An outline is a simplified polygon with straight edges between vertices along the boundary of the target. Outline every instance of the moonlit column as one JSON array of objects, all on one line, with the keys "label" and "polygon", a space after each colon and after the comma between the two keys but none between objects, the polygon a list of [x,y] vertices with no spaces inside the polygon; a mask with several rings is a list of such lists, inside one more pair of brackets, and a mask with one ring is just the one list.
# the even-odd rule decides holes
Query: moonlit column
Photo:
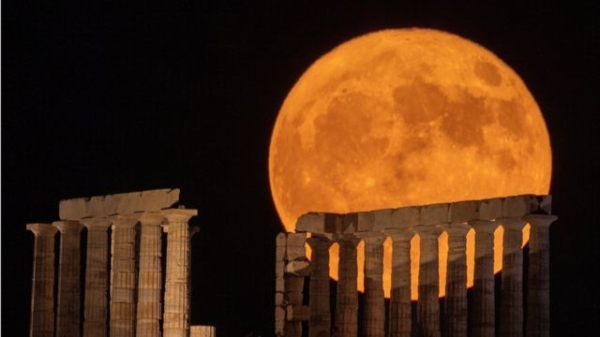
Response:
[{"label": "moonlit column", "polygon": [[357,246],[360,240],[352,235],[346,235],[335,238],[339,246],[338,278],[337,291],[337,298],[334,331],[334,336],[357,337],[357,323],[358,305],[357,282],[357,275],[358,271],[357,264]]},{"label": "moonlit column", "polygon": [[137,292],[136,329],[136,336],[145,337],[160,336],[160,327],[159,322],[161,317],[162,273],[161,269],[162,229],[162,223],[164,216],[159,213],[145,213],[139,218],[140,226],[139,271]]},{"label": "moonlit column", "polygon": [[111,286],[110,325],[110,337],[133,337],[135,334],[135,294],[136,283],[135,248],[136,235],[135,226],[137,222],[139,215],[129,214],[131,215],[118,215],[113,218],[112,242],[113,246]]},{"label": "moonlit column", "polygon": [[330,303],[329,250],[332,243],[330,239],[324,236],[314,235],[306,240],[312,249],[310,279],[310,297],[309,301],[310,310],[309,333],[309,337],[330,336],[331,317],[330,308]]},{"label": "moonlit column", "polygon": [[383,272],[383,242],[386,237],[383,233],[377,232],[368,232],[366,233],[360,233],[359,237],[364,241],[365,245],[364,276],[365,296],[364,311],[363,332],[362,336],[375,337],[385,337],[385,305],[382,276]]},{"label": "moonlit column", "polygon": [[536,214],[525,215],[524,220],[528,222],[531,227],[529,245],[528,278],[526,324],[527,337],[550,337],[550,331],[550,240],[549,229],[551,224],[558,219],[555,215]]},{"label": "moonlit column", "polygon": [[71,337],[80,335],[80,273],[81,257],[80,250],[82,225],[77,221],[57,221],[52,224],[61,232],[60,239],[59,266],[56,332],[56,337]]},{"label": "moonlit column", "polygon": [[84,326],[83,337],[107,337],[107,329],[108,275],[108,229],[111,225],[111,221],[105,218],[89,218],[80,220],[87,229],[86,273],[85,278],[84,313]]},{"label": "moonlit column", "polygon": [[34,256],[32,286],[30,324],[30,337],[54,337],[54,297],[53,293],[54,285],[54,245],[57,228],[49,224],[35,223],[26,225],[26,229],[32,232],[35,236],[34,243]]},{"label": "moonlit column", "polygon": [[519,218],[502,218],[497,220],[504,227],[503,248],[503,259],[501,279],[501,301],[499,329],[500,336],[505,337],[518,337],[523,336],[523,255],[522,247],[523,239],[523,229],[526,223],[525,221]]},{"label": "moonlit column", "polygon": [[446,285],[446,296],[445,307],[446,305],[445,321],[446,335],[456,337],[467,337],[467,285],[466,287],[467,277],[466,244],[466,236],[471,227],[462,223],[452,223],[445,227],[448,234],[448,255]]},{"label": "moonlit column", "polygon": [[392,266],[391,283],[390,306],[390,333],[391,337],[410,337],[412,328],[411,280],[410,249],[410,241],[415,235],[414,231],[407,229],[393,229],[391,230],[386,230],[386,234],[392,239]]},{"label": "moonlit column", "polygon": [[469,225],[475,229],[475,257],[474,276],[473,297],[472,306],[469,307],[469,312],[472,332],[469,336],[478,337],[495,337],[495,309],[494,288],[495,284],[494,277],[494,233],[498,224],[491,220],[478,220],[476,221],[470,221]]},{"label": "moonlit column", "polygon": [[181,209],[171,209],[163,211],[163,215],[167,218],[167,245],[166,277],[165,290],[165,302],[163,318],[163,335],[166,337],[186,337],[189,333],[189,323],[188,310],[190,305],[188,283],[190,268],[189,254],[190,244],[190,232],[188,223],[189,219],[197,214],[197,210],[180,208]]},{"label": "moonlit column", "polygon": [[418,300],[417,307],[419,334],[422,336],[435,337],[439,337],[441,333],[440,328],[439,288],[438,239],[443,230],[436,226],[418,226],[414,228],[420,237],[420,256],[419,271]]}]

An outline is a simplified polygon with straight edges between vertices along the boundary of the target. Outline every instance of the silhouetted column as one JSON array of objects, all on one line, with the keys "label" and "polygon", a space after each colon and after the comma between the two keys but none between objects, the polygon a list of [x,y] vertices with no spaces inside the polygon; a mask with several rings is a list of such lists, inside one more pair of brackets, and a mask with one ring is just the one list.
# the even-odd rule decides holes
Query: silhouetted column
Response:
[{"label": "silhouetted column", "polygon": [[162,246],[162,224],[164,217],[161,213],[145,213],[139,218],[140,228],[139,267],[138,274],[136,322],[136,336],[145,337],[160,336],[160,328],[159,323],[161,316],[162,275],[161,264],[162,256],[161,252]]},{"label": "silhouetted column", "polygon": [[81,301],[80,290],[80,276],[81,254],[80,250],[81,242],[81,231],[83,227],[78,221],[58,221],[52,223],[61,233],[60,238],[59,267],[57,309],[56,328],[56,337],[67,337],[78,336],[81,334],[80,327],[80,305]]},{"label": "silhouetted column", "polygon": [[110,313],[110,337],[131,337],[135,335],[135,295],[136,283],[135,248],[136,235],[135,226],[140,215],[129,214],[131,215],[118,215],[113,218],[112,234],[113,254],[112,259]]},{"label": "silhouetted column", "polygon": [[49,224],[37,223],[32,224],[27,224],[26,229],[34,233],[34,254],[32,285],[30,327],[30,337],[54,337],[54,278],[55,274],[54,269],[54,250],[55,236],[57,228]]},{"label": "silhouetted column", "polygon": [[383,242],[386,237],[383,233],[377,232],[362,232],[357,235],[365,242],[364,279],[365,295],[363,324],[363,331],[362,336],[373,337],[385,337],[385,305],[382,276],[383,272]]},{"label": "silhouetted column", "polygon": [[413,228],[420,237],[420,253],[419,274],[418,297],[417,309],[419,336],[439,337],[441,335],[440,326],[439,289],[439,270],[438,239],[443,230],[435,226],[418,226]]},{"label": "silhouetted column", "polygon": [[478,337],[495,337],[495,313],[494,284],[494,232],[499,224],[490,220],[479,220],[477,221],[470,221],[469,225],[475,229],[475,258],[474,275],[473,298],[472,304],[469,308],[470,319],[472,332],[469,336]]},{"label": "silhouetted column", "polygon": [[392,239],[392,266],[391,283],[390,306],[390,333],[391,337],[410,337],[412,329],[411,281],[410,248],[410,241],[415,235],[414,231],[407,229],[393,229],[391,230],[386,230],[386,234]]},{"label": "silhouetted column", "polygon": [[467,280],[466,241],[466,236],[471,227],[466,224],[460,223],[452,223],[445,227],[448,234],[448,255],[446,284],[445,319],[446,336],[461,337],[467,337],[467,315],[468,311],[467,298],[467,288],[466,284]]},{"label": "silhouetted column", "polygon": [[524,331],[523,320],[523,253],[522,249],[523,237],[523,229],[526,223],[525,221],[519,218],[501,218],[496,221],[504,227],[503,248],[503,261],[502,268],[500,312],[499,333],[501,337],[518,337],[523,336]]},{"label": "silhouetted column", "polygon": [[330,336],[331,324],[330,302],[329,249],[332,243],[329,237],[314,235],[306,240],[312,249],[310,279],[310,297],[309,302],[310,310],[309,333],[309,337]]},{"label": "silhouetted column", "polygon": [[524,217],[531,227],[529,245],[528,278],[526,323],[527,337],[550,337],[550,332],[550,241],[549,229],[551,224],[558,219],[555,215],[531,214]]},{"label": "silhouetted column", "polygon": [[190,245],[190,232],[188,224],[189,219],[197,214],[197,210],[180,208],[162,211],[167,220],[167,255],[166,268],[165,301],[163,320],[163,335],[166,337],[186,337],[189,333],[189,296],[188,281],[190,269],[189,253]]},{"label": "silhouetted column", "polygon": [[87,229],[87,242],[86,265],[85,287],[84,304],[84,324],[83,337],[107,337],[108,289],[108,253],[108,229],[111,225],[111,221],[105,218],[88,218],[80,221]]},{"label": "silhouetted column", "polygon": [[358,292],[357,294],[357,275],[358,271],[357,262],[357,246],[360,240],[352,235],[344,235],[336,238],[335,239],[339,246],[338,278],[336,311],[335,315],[334,336],[353,337],[357,337]]}]

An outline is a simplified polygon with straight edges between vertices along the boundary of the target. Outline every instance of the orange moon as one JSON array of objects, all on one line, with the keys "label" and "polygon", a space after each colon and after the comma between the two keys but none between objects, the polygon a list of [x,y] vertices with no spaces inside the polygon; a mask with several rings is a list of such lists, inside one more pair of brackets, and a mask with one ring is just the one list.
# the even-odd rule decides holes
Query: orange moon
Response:
[{"label": "orange moon", "polygon": [[[341,44],[314,62],[297,81],[283,103],[273,129],[269,155],[270,185],[275,206],[286,230],[293,233],[297,217],[308,212],[346,213],[398,207],[526,194],[548,194],[551,176],[551,151],[549,137],[541,111],[521,78],[506,64],[491,52],[475,43],[456,35],[436,30],[414,28],[384,30],[363,35]],[[390,242],[385,241],[384,292],[389,297],[391,251]],[[440,296],[445,290],[445,261],[442,235],[440,253]],[[331,253],[331,276],[337,280],[337,252],[334,244]],[[412,298],[416,298],[417,262],[413,266]],[[467,251],[471,275],[473,236],[471,232]],[[418,258],[418,237],[413,243],[413,255]]]}]

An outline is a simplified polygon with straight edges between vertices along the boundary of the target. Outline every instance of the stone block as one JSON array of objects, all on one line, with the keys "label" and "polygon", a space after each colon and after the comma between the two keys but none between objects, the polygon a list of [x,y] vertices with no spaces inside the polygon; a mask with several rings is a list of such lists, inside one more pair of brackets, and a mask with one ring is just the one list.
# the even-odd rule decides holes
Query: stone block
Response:
[{"label": "stone block", "polygon": [[86,198],[79,198],[77,199],[67,199],[59,201],[59,218],[63,220],[75,220],[80,219],[86,216]]},{"label": "stone block", "polygon": [[301,277],[305,277],[309,275],[310,273],[310,264],[308,261],[304,260],[295,260],[288,262],[285,266],[285,273],[288,274]]},{"label": "stone block", "polygon": [[418,207],[402,207],[404,208],[399,208],[391,211],[390,218],[391,224],[391,228],[408,228],[419,225],[419,221],[420,213]]},{"label": "stone block", "polygon": [[310,318],[310,308],[307,306],[301,306],[297,305],[299,306],[290,306],[286,307],[286,317],[287,321],[308,321]]},{"label": "stone block", "polygon": [[298,219],[296,223],[296,231],[301,232],[325,233],[325,213],[314,213],[312,212],[301,215]]},{"label": "stone block", "polygon": [[392,209],[382,209],[366,212],[362,212],[358,213],[358,232],[365,231],[380,231],[391,227],[391,219]]},{"label": "stone block", "polygon": [[306,246],[302,245],[304,246],[288,246],[286,250],[286,254],[285,259],[286,260],[290,261],[299,259],[302,260],[306,258]]},{"label": "stone block", "polygon": [[338,227],[333,231],[330,233],[339,234],[349,234],[354,233],[359,230],[358,229],[359,226],[358,213],[347,213],[349,214],[345,214],[342,218],[342,226],[340,231]]},{"label": "stone block", "polygon": [[479,205],[479,201],[461,201],[450,204],[450,208],[449,211],[450,215],[449,217],[451,222],[464,222],[479,219],[479,214],[478,209]]},{"label": "stone block", "polygon": [[304,246],[306,242],[306,234],[304,233],[288,233],[287,238],[287,247],[304,247]]},{"label": "stone block", "polygon": [[422,206],[420,210],[420,225],[425,226],[429,226],[436,225],[444,223],[449,222],[449,203],[444,203],[442,204],[434,204],[430,205]]},{"label": "stone block", "polygon": [[507,197],[503,199],[503,217],[520,217],[528,213],[529,213],[530,199],[528,195],[521,195],[517,196],[513,196]]},{"label": "stone block", "polygon": [[552,202],[552,196],[550,195],[546,195],[542,196],[539,196],[538,199],[539,205],[539,209],[544,213],[548,214],[552,214],[551,210]]},{"label": "stone block", "polygon": [[275,295],[275,305],[278,306],[282,306],[285,304],[285,300],[284,293],[282,292],[276,292]]},{"label": "stone block", "polygon": [[492,220],[503,216],[503,198],[494,198],[490,199],[486,199],[479,202],[479,220]]},{"label": "stone block", "polygon": [[276,247],[285,247],[287,242],[287,234],[285,233],[279,233],[276,237]]}]

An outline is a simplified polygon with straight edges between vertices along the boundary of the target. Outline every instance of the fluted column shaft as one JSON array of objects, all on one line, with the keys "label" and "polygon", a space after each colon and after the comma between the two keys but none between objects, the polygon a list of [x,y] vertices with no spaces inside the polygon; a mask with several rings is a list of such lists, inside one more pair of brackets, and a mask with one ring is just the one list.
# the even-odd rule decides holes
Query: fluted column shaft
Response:
[{"label": "fluted column shaft", "polygon": [[54,285],[54,245],[57,228],[49,224],[36,223],[34,224],[29,224],[25,227],[34,234],[34,255],[32,285],[30,321],[30,337],[54,337],[54,297],[53,293]]},{"label": "fluted column shaft", "polygon": [[504,227],[503,250],[503,265],[502,269],[500,314],[499,331],[500,336],[505,337],[522,337],[524,332],[523,319],[523,253],[522,249],[523,237],[523,229],[525,225],[525,221],[519,218],[502,218],[497,220]]},{"label": "fluted column shaft", "polygon": [[529,245],[528,278],[526,322],[527,337],[550,337],[550,238],[549,227],[558,218],[554,215],[534,214],[523,217],[531,226]]},{"label": "fluted column shaft", "polygon": [[357,337],[357,331],[358,298],[357,287],[357,275],[358,271],[357,264],[357,246],[360,240],[353,236],[349,235],[336,238],[339,245],[338,280],[337,291],[337,298],[335,320],[335,336],[352,337]]},{"label": "fluted column shaft", "polygon": [[446,230],[448,234],[448,256],[446,284],[445,320],[446,336],[463,337],[467,337],[467,316],[468,310],[466,281],[467,283],[466,239],[470,226],[461,223],[453,223],[446,226]]},{"label": "fluted column shaft", "polygon": [[118,215],[113,218],[112,242],[113,246],[112,259],[110,303],[110,337],[133,337],[135,334],[135,321],[136,277],[135,254],[136,232],[135,227],[139,215]]},{"label": "fluted column shaft", "polygon": [[390,306],[390,333],[391,337],[410,337],[412,329],[411,279],[410,250],[410,241],[415,235],[414,231],[407,229],[396,229],[394,230],[387,230],[386,232],[392,240],[392,266],[391,283]]},{"label": "fluted column shaft", "polygon": [[108,228],[110,227],[111,221],[105,218],[91,218],[81,220],[81,222],[87,229],[87,242],[86,265],[85,287],[84,304],[84,324],[83,337],[107,337],[108,287]]},{"label": "fluted column shaft", "polygon": [[186,337],[189,333],[189,317],[188,317],[190,301],[189,296],[188,281],[190,269],[189,253],[190,245],[190,231],[188,222],[191,217],[197,215],[197,210],[187,209],[171,209],[162,211],[167,220],[168,227],[167,242],[166,278],[165,289],[165,302],[163,318],[163,335],[166,337]]},{"label": "fluted column shaft", "polygon": [[61,232],[60,238],[59,267],[56,330],[56,337],[67,337],[78,336],[81,334],[80,327],[80,305],[81,301],[80,288],[80,276],[81,254],[80,250],[81,242],[81,231],[83,227],[78,221],[57,221],[52,224]]},{"label": "fluted column shaft", "polygon": [[440,326],[439,288],[439,281],[438,240],[439,236],[442,232],[441,228],[434,226],[419,226],[414,228],[420,237],[420,256],[419,271],[418,300],[417,308],[419,335],[425,337],[438,337],[441,335]]},{"label": "fluted column shaft", "polygon": [[375,232],[369,232],[367,233],[360,233],[359,237],[364,241],[365,245],[364,276],[365,295],[363,323],[363,332],[362,336],[371,337],[385,337],[385,305],[382,274],[383,274],[383,242],[386,237],[383,233]]},{"label": "fluted column shaft", "polygon": [[162,302],[161,304],[162,286],[161,254],[162,244],[162,223],[164,216],[159,213],[145,213],[139,218],[140,228],[139,269],[138,274],[136,322],[136,336],[145,337],[160,336],[160,325]]},{"label": "fluted column shaft", "polygon": [[498,225],[496,222],[489,220],[470,221],[469,224],[475,229],[475,258],[474,275],[473,298],[472,305],[469,306],[469,310],[472,333],[469,335],[475,337],[495,337],[495,297],[494,264],[494,233]]},{"label": "fluted column shaft", "polygon": [[313,236],[306,240],[312,249],[310,279],[310,295],[309,304],[310,308],[309,337],[330,336],[331,324],[330,302],[329,261],[329,249],[332,243],[329,238],[322,236]]}]

